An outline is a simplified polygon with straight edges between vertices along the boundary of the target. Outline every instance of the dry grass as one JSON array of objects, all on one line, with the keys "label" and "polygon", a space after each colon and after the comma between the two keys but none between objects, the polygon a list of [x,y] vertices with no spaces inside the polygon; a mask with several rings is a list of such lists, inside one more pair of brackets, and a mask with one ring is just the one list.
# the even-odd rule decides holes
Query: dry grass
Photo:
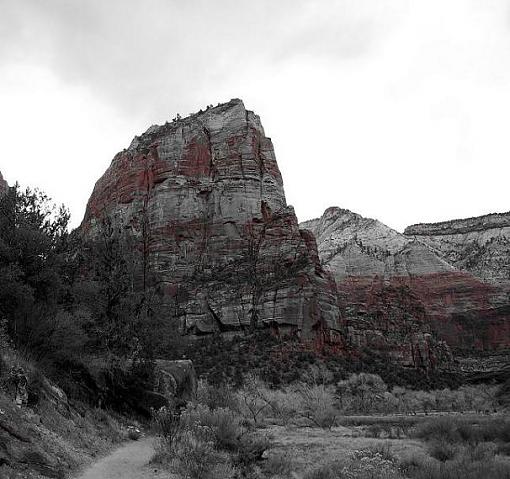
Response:
[{"label": "dry grass", "polygon": [[396,439],[392,440],[373,439],[364,437],[353,437],[354,430],[344,427],[335,427],[330,430],[316,427],[278,426],[272,426],[265,429],[272,439],[273,451],[290,456],[296,472],[308,470],[310,464],[318,465],[327,463],[333,460],[345,461],[349,460],[349,455],[358,450],[373,448],[385,448],[394,456],[400,459],[416,454],[426,455],[424,443],[412,439],[400,440]]}]

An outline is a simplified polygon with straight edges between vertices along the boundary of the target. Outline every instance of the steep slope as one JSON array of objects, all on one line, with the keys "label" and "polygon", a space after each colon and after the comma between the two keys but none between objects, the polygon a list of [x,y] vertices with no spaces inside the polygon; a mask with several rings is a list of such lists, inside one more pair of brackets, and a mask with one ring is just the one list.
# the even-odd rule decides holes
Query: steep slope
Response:
[{"label": "steep slope", "polygon": [[[125,439],[121,425],[107,412],[69,399],[63,390],[43,375],[42,371],[32,364],[25,361],[15,352],[4,346],[0,350],[0,479],[36,479],[69,477],[70,473],[112,448],[117,443]],[[20,378],[27,396],[20,395]]]},{"label": "steep slope", "polygon": [[436,250],[451,264],[461,270],[466,271],[483,280],[495,284],[510,284],[510,212],[499,214],[493,214],[466,219],[427,224],[420,224],[409,226],[404,233],[408,238],[415,238]]},{"label": "steep slope", "polygon": [[402,345],[402,357],[410,356],[413,364],[418,353],[419,362],[434,362],[438,345],[443,339],[449,345],[456,348],[496,349],[510,346],[510,310],[505,292],[481,281],[468,273],[460,271],[445,260],[439,251],[413,237],[403,235],[374,220],[337,208],[329,208],[321,218],[302,223],[301,227],[309,229],[316,235],[322,265],[335,276],[351,342],[372,347],[388,348],[398,355],[398,344]]},{"label": "steep slope", "polygon": [[127,234],[136,240],[159,291],[163,296],[167,317],[183,332],[197,334],[234,330],[264,324],[285,332],[295,333],[305,338],[328,337],[339,328],[336,292],[333,279],[321,268],[313,235],[300,231],[293,207],[287,206],[281,176],[270,139],[265,136],[259,117],[245,108],[241,100],[232,101],[162,126],[152,126],[141,136],[135,138],[128,149],[117,154],[106,172],[97,182],[87,207],[81,230],[88,238],[98,234],[103,220],[108,217]]}]

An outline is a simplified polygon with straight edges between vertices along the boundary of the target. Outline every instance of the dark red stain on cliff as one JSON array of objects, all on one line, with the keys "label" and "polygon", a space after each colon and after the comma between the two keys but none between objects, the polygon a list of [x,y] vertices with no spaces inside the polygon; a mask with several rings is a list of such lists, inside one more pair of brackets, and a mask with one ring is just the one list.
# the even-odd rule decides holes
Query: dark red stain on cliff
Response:
[{"label": "dark red stain on cliff", "polygon": [[[355,311],[353,318],[360,314],[365,316],[371,328],[378,330],[405,330],[406,326],[418,330],[425,326],[439,338],[446,341],[452,347],[462,349],[490,350],[510,347],[510,311],[504,304],[504,300],[499,289],[478,280],[469,274],[460,272],[432,274],[414,277],[396,277],[388,279],[377,277],[351,277],[337,284],[344,311]],[[354,327],[360,326],[355,318],[349,322]]]},{"label": "dark red stain on cliff", "polygon": [[209,176],[211,172],[211,163],[212,161],[210,149],[208,144],[201,141],[201,139],[195,138],[186,146],[182,159],[178,161],[177,173],[185,176],[194,177]]}]

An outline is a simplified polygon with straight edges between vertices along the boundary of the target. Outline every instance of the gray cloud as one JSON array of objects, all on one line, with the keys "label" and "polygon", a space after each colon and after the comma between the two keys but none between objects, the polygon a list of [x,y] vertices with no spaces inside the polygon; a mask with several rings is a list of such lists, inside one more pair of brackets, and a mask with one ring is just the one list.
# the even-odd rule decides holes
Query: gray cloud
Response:
[{"label": "gray cloud", "polygon": [[253,1],[225,0],[212,2],[204,0],[187,1],[149,0],[144,2],[131,0],[93,0],[74,2],[63,0],[3,0],[0,36],[0,60],[4,65],[13,62],[32,62],[48,66],[65,81],[92,89],[96,95],[131,114],[150,113],[159,115],[168,110],[169,104],[197,104],[196,92],[230,81],[234,83],[238,75],[256,75],[264,68],[278,70],[279,64],[305,54],[314,58],[351,58],[365,54],[373,42],[374,16],[360,15],[351,0],[343,0],[333,16],[325,14],[335,2],[329,1],[318,2],[302,0]]}]

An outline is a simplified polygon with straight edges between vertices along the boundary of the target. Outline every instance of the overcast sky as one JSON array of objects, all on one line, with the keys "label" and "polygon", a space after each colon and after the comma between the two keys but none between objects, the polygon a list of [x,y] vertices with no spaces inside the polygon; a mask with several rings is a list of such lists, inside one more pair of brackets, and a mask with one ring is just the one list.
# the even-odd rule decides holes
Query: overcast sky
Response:
[{"label": "overcast sky", "polygon": [[321,215],[326,207],[336,205],[378,219],[399,230],[412,223],[449,219],[510,210],[510,1],[504,0],[143,0],[0,0],[0,170],[8,181],[40,187],[56,201],[70,206],[74,227],[80,222],[92,188],[117,151],[127,147],[134,136],[153,124],[237,97],[260,115],[267,134],[273,140],[289,204],[293,204],[300,221]]}]

